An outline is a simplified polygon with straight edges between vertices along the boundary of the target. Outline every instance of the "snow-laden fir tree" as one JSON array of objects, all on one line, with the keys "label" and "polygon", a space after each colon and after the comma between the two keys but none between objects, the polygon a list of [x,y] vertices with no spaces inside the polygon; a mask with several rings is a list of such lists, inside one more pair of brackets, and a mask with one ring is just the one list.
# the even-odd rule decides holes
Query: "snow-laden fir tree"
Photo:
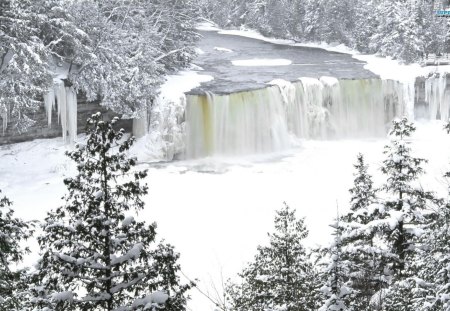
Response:
[{"label": "snow-laden fir tree", "polygon": [[421,228],[425,221],[425,211],[435,199],[432,193],[423,190],[419,183],[418,179],[424,172],[422,165],[428,161],[418,157],[414,157],[411,153],[410,143],[409,139],[415,130],[415,126],[405,118],[393,120],[393,125],[390,131],[391,143],[385,147],[384,153],[386,156],[381,169],[383,173],[387,178],[385,183],[381,188],[385,196],[384,205],[390,229],[386,238],[388,243],[392,248],[393,253],[398,257],[393,264],[394,273],[400,276],[406,272],[407,264],[409,254],[414,255],[414,246],[418,236],[420,236]]},{"label": "snow-laden fir tree", "polygon": [[27,297],[26,275],[26,270],[18,269],[12,265],[22,261],[25,254],[30,252],[29,247],[23,248],[20,244],[29,238],[33,234],[34,222],[26,222],[18,218],[14,218],[14,213],[11,207],[12,203],[8,198],[4,197],[0,199],[0,310],[7,310],[16,311],[23,310],[23,302]]},{"label": "snow-laden fir tree", "polygon": [[177,262],[179,256],[170,245],[155,242],[155,224],[148,225],[133,218],[132,214],[144,208],[142,198],[147,192],[147,187],[141,182],[146,176],[146,172],[133,170],[137,160],[128,157],[127,152],[133,142],[133,138],[125,139],[123,129],[117,131],[113,128],[117,118],[110,122],[102,120],[101,113],[96,113],[88,121],[88,132],[86,144],[76,146],[68,155],[77,165],[78,174],[73,178],[63,180],[69,191],[65,198],[66,204],[49,213],[42,227],[43,233],[38,239],[42,256],[37,268],[33,303],[35,310],[115,310],[119,311],[136,310],[185,310],[186,292],[192,285],[181,285],[178,275],[180,268]]},{"label": "snow-laden fir tree", "polygon": [[350,305],[352,298],[352,289],[348,286],[349,272],[349,264],[347,260],[343,259],[342,252],[341,227],[339,223],[339,219],[337,219],[336,223],[331,226],[334,228],[334,239],[330,246],[319,251],[327,258],[323,272],[324,284],[321,289],[324,299],[319,311],[347,311],[354,310]]},{"label": "snow-laden fir tree", "polygon": [[5,132],[8,127],[17,132],[22,132],[34,123],[30,116],[37,110],[39,103],[39,98],[51,84],[51,76],[48,71],[47,56],[43,43],[38,37],[41,31],[42,20],[46,18],[38,14],[33,6],[34,0],[1,0],[0,5],[0,117],[2,125],[1,132]]},{"label": "snow-laden fir tree", "polygon": [[423,284],[422,280],[418,277],[421,269],[417,262],[418,258],[419,241],[427,221],[428,212],[438,201],[431,192],[424,191],[419,183],[419,178],[424,172],[422,166],[427,160],[411,155],[410,141],[408,141],[415,129],[414,125],[405,118],[394,120],[390,131],[391,143],[385,147],[386,158],[383,162],[382,171],[387,177],[386,183],[380,188],[384,196],[385,220],[386,226],[383,239],[394,257],[389,266],[392,270],[393,278],[390,286],[386,291],[382,304],[384,310],[390,311],[397,310],[416,310],[411,302],[423,296],[420,288]]},{"label": "snow-laden fir tree", "polygon": [[295,211],[285,204],[283,208],[276,212],[275,221],[275,232],[269,235],[271,243],[267,246],[260,246],[253,262],[249,263],[240,275],[241,283],[230,284],[227,289],[233,311],[252,311],[275,310],[297,311],[312,310],[316,308],[318,288],[316,274],[305,248],[302,243],[308,234],[303,219],[296,219]]},{"label": "snow-laden fir tree", "polygon": [[341,241],[341,259],[348,263],[348,285],[352,290],[351,305],[356,310],[367,310],[374,295],[385,287],[390,276],[385,275],[385,264],[390,261],[390,257],[386,255],[380,243],[379,238],[380,224],[379,220],[383,217],[383,209],[377,197],[377,191],[374,187],[371,175],[368,172],[368,167],[362,154],[359,154],[355,165],[354,184],[350,191],[351,195],[350,208],[349,212],[340,217],[339,226]]}]

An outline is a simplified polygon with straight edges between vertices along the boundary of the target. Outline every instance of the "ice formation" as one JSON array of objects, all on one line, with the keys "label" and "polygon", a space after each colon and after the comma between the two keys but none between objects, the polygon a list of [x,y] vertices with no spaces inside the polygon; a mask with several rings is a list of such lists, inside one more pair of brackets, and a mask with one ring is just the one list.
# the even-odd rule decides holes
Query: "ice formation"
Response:
[{"label": "ice formation", "polygon": [[63,140],[70,144],[75,141],[77,134],[77,95],[75,89],[72,87],[68,87],[64,85],[63,81],[55,81],[53,88],[49,90],[47,94],[44,95],[44,104],[47,115],[48,125],[50,128],[52,124],[52,113],[56,106],[58,116],[58,120],[62,128]]},{"label": "ice formation", "polygon": [[220,156],[264,153],[278,151],[291,147],[301,138],[316,138],[320,139],[358,137],[377,137],[385,135],[390,122],[394,117],[407,114],[412,104],[410,90],[397,81],[376,79],[340,80],[330,77],[318,78],[300,78],[298,82],[291,83],[283,80],[274,80],[267,88],[224,95],[207,94],[203,95],[188,95],[186,110],[186,158],[195,158],[209,156]]},{"label": "ice formation", "polygon": [[449,119],[450,105],[450,90],[447,89],[447,79],[446,75],[441,75],[437,77],[433,76],[428,78],[425,81],[425,100],[428,104],[428,111],[430,119],[436,119],[447,120]]}]

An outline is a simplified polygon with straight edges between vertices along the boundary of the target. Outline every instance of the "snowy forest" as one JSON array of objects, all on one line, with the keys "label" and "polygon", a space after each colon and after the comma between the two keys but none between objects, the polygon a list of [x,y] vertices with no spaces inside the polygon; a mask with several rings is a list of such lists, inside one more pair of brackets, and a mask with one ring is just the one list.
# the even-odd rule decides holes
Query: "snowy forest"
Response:
[{"label": "snowy forest", "polygon": [[[58,110],[58,126],[63,126],[63,137],[0,145],[0,311],[144,311],[450,311],[450,151],[450,92],[447,67],[424,69],[418,64],[431,55],[445,56],[450,50],[450,20],[438,15],[437,10],[447,10],[447,1],[397,0],[0,0],[0,115],[4,134],[27,132],[35,123],[38,109],[47,111],[49,128],[52,110]],[[86,131],[66,142],[61,103],[51,89],[60,82],[75,95],[96,103],[114,114],[114,118],[97,111],[86,120]],[[209,283],[196,272],[217,273],[207,263],[213,255],[234,267]],[[117,126],[122,119],[142,119],[147,122],[141,138]],[[400,81],[371,70],[378,66],[393,72],[400,68],[408,78]],[[190,301],[200,297],[212,305],[209,309],[191,308]],[[273,57],[254,57],[265,45]],[[219,88],[234,83],[249,89]],[[284,74],[298,75],[295,80],[279,79]],[[332,48],[352,49],[353,56]],[[262,82],[253,77],[266,75],[272,78]],[[300,54],[301,63],[286,58]],[[237,76],[237,80],[225,80],[226,74]],[[317,232],[327,235],[323,242]],[[314,44],[330,48],[319,50]]]},{"label": "snowy forest", "polygon": [[193,44],[197,36],[193,28],[198,8],[188,1],[69,1],[2,0],[0,4],[0,23],[1,27],[0,40],[0,74],[0,114],[3,120],[3,131],[8,124],[8,119],[14,122],[10,125],[18,131],[25,131],[34,121],[29,115],[43,103],[43,96],[53,83],[53,77],[64,78],[65,84],[72,85],[90,100],[101,98],[102,105],[111,109],[121,115],[136,117],[150,104],[165,74],[187,65],[194,55]]},{"label": "snowy forest", "polygon": [[309,41],[324,41],[330,43],[344,44],[359,51],[367,53],[379,53],[384,56],[389,56],[409,62],[420,60],[430,54],[447,53],[449,48],[449,32],[448,23],[443,23],[441,18],[436,17],[436,11],[447,8],[447,1],[427,0],[288,0],[269,0],[241,1],[231,0],[223,1],[220,7],[216,6],[216,0],[205,0],[205,7],[207,16],[219,24],[226,27],[239,26],[243,25],[258,30],[262,33],[270,36],[293,39],[300,42]]}]

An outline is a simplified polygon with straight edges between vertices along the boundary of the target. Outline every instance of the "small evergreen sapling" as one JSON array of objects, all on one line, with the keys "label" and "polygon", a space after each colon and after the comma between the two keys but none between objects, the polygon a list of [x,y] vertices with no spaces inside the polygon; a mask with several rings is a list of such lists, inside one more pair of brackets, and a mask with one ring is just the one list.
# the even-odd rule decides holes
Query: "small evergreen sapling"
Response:
[{"label": "small evergreen sapling", "polygon": [[116,131],[113,127],[117,119],[110,122],[103,121],[101,114],[97,113],[88,120],[88,135],[86,145],[77,145],[75,150],[66,154],[77,163],[78,174],[73,178],[68,178],[64,181],[69,191],[65,198],[66,204],[49,213],[43,225],[43,235],[38,238],[42,255],[38,269],[34,303],[36,310],[115,310],[119,311],[138,310],[185,310],[186,292],[192,285],[182,285],[177,274],[180,268],[177,262],[179,256],[169,244],[156,244],[155,224],[147,225],[125,214],[129,212],[137,212],[145,207],[142,198],[147,192],[147,187],[141,182],[146,176],[146,172],[132,170],[137,160],[128,157],[127,152],[133,142],[133,138],[124,139],[124,130]]},{"label": "small evergreen sapling", "polygon": [[20,243],[28,239],[33,234],[34,222],[26,222],[18,218],[13,218],[14,214],[11,207],[12,203],[8,198],[4,197],[0,199],[0,309],[15,311],[23,310],[23,299],[26,299],[27,292],[26,279],[27,275],[25,270],[14,270],[10,267],[12,263],[17,263],[23,260],[24,255],[30,252],[29,247],[22,248]]},{"label": "small evergreen sapling", "polygon": [[247,266],[240,275],[243,283],[237,284],[231,284],[227,289],[233,309],[237,311],[255,311],[272,310],[303,311],[315,309],[317,285],[316,275],[302,242],[309,235],[302,219],[296,220],[295,213],[286,203],[283,208],[275,213],[275,233],[269,234],[270,240],[269,246],[259,246],[254,261]]}]

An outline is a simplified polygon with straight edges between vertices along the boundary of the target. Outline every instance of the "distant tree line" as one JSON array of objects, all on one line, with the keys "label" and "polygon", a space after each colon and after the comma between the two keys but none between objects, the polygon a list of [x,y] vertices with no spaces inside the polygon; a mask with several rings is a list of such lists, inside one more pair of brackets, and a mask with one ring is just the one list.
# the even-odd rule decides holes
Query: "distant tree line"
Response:
[{"label": "distant tree line", "polygon": [[34,122],[32,115],[42,104],[43,96],[53,84],[53,78],[59,77],[86,95],[88,100],[100,99],[102,105],[126,117],[136,117],[150,104],[163,80],[164,75],[187,65],[195,55],[193,45],[198,35],[193,31],[198,10],[194,0],[112,0],[98,1],[82,0],[78,1],[56,0],[39,1],[35,0],[1,0],[0,5],[0,115],[5,125],[8,120],[11,127],[20,132],[24,131]]},{"label": "distant tree line", "polygon": [[378,53],[383,56],[390,56],[408,63],[417,61],[431,53],[438,54],[449,52],[450,42],[449,19],[436,16],[436,10],[444,8],[446,1],[420,0],[243,0],[223,0],[220,5],[215,5],[216,0],[203,0],[204,15],[223,27],[235,27],[243,25],[260,31],[263,35],[293,39],[301,42],[310,41],[344,44],[363,53]]}]

